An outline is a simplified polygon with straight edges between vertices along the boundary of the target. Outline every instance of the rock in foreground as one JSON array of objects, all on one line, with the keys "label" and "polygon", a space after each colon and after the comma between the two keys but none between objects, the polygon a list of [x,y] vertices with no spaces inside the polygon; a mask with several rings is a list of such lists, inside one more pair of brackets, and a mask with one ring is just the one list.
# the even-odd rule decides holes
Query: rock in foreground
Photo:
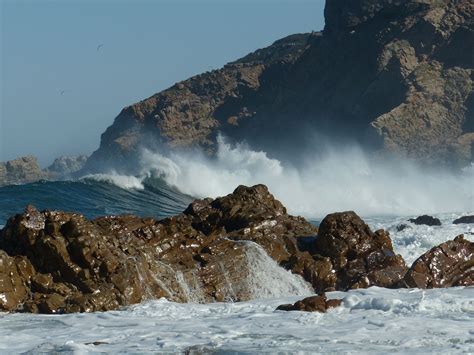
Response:
[{"label": "rock in foreground", "polygon": [[[319,229],[302,218],[289,215],[283,205],[271,195],[263,184],[250,187],[240,186],[231,194],[215,199],[195,200],[182,214],[158,221],[151,218],[140,218],[133,216],[108,216],[89,221],[83,215],[58,211],[38,211],[29,205],[24,213],[10,218],[0,234],[0,310],[48,313],[106,311],[147,300],[163,297],[178,302],[242,301],[257,298],[309,294],[314,291],[344,290],[373,286],[390,287],[419,285],[411,283],[402,257],[394,254],[390,238],[387,232],[380,230],[374,232],[353,212],[335,213],[327,216],[322,222]],[[431,282],[429,287],[472,284],[472,277],[466,277],[465,272],[472,264],[472,244],[457,239],[459,247],[448,244],[447,248],[456,251],[442,258],[437,251],[425,262],[442,266],[443,281],[449,276],[450,283]],[[309,303],[315,307],[318,302],[314,299]],[[418,272],[420,268],[416,265],[411,268]]]},{"label": "rock in foreground", "polygon": [[324,290],[343,290],[373,286],[392,287],[402,278],[407,269],[402,257],[394,253],[389,233],[381,229],[374,232],[353,212],[347,212],[329,214],[320,224],[318,237],[314,243],[313,255],[315,259],[329,261],[331,266],[331,273],[319,285],[324,284]]},{"label": "rock in foreground", "polygon": [[325,313],[328,309],[338,307],[343,302],[338,299],[332,299],[328,300],[325,294],[323,294],[305,298],[293,304],[287,304],[278,306],[276,310],[289,311],[295,311],[318,312]]},{"label": "rock in foreground", "polygon": [[415,261],[405,276],[403,281],[408,287],[427,288],[434,288],[458,286],[470,286],[474,285],[474,243],[464,239],[463,234],[452,240],[448,241],[437,246],[428,251]]},{"label": "rock in foreground", "polygon": [[216,199],[198,200],[191,204],[183,214],[159,221],[149,218],[144,219],[132,216],[110,216],[88,221],[83,215],[54,211],[38,211],[30,205],[23,214],[11,218],[0,234],[0,264],[0,293],[4,295],[0,300],[0,309],[48,313],[104,311],[154,298],[164,297],[176,302],[200,302],[248,300],[259,296],[258,276],[268,270],[259,270],[262,259],[271,257],[278,262],[305,256],[311,261],[309,254],[298,251],[297,236],[315,236],[318,229],[302,218],[288,215],[282,204],[273,198],[264,185],[249,188],[241,186],[231,195]]}]

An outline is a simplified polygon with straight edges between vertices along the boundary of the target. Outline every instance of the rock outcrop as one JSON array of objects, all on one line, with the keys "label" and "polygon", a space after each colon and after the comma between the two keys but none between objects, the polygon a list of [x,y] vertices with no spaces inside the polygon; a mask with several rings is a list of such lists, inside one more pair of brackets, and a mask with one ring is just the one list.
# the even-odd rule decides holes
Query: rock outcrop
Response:
[{"label": "rock outcrop", "polygon": [[352,212],[329,215],[323,222],[317,238],[318,229],[302,218],[288,215],[284,206],[271,195],[265,186],[258,185],[251,187],[239,186],[232,194],[220,198],[194,201],[182,214],[159,221],[131,216],[108,216],[89,221],[82,215],[57,211],[38,211],[30,205],[24,213],[9,219],[0,236],[0,295],[0,309],[49,313],[109,310],[151,298],[165,297],[173,301],[184,302],[239,301],[257,297],[262,286],[257,279],[268,270],[259,270],[259,259],[266,258],[303,278],[318,292],[371,286],[390,286],[402,278],[406,270],[402,258],[394,254],[388,234],[383,231],[373,232]]},{"label": "rock outcrop", "polygon": [[319,281],[318,285],[325,284],[325,290],[344,290],[358,288],[364,288],[372,286],[393,287],[398,283],[405,273],[407,268],[402,257],[394,253],[389,233],[383,230],[372,231],[353,211],[330,214],[320,224],[318,236],[311,251],[313,256],[318,259],[329,261],[331,273],[327,279]]},{"label": "rock outcrop", "polygon": [[276,156],[283,156],[307,145],[306,132],[317,132],[332,138],[356,140],[371,150],[394,153],[427,162],[443,162],[462,167],[474,158],[474,3],[470,0],[327,0],[325,11],[326,24],[322,32],[289,36],[220,69],[193,77],[147,99],[124,109],[102,136],[101,145],[88,162],[87,169],[99,169],[104,166],[124,167],[128,157],[136,155],[141,146],[155,148],[161,144],[171,148],[199,146],[210,153],[215,152],[217,131],[237,141],[244,140],[257,149],[262,149]]},{"label": "rock outcrop", "polygon": [[57,178],[62,179],[67,177],[71,177],[75,173],[81,170],[84,166],[88,158],[86,155],[81,155],[77,156],[63,156],[56,158],[52,164],[44,170],[49,176],[51,178]]},{"label": "rock outcrop", "polygon": [[76,172],[80,171],[84,166],[88,157],[83,155],[78,156],[62,156],[58,158],[47,168],[42,170],[39,165],[37,158],[33,156],[22,157],[6,162],[0,162],[0,187],[5,185],[22,184],[30,183],[42,180],[57,180],[69,178]]},{"label": "rock outcrop", "polygon": [[434,288],[458,286],[474,286],[474,243],[464,239],[463,234],[452,240],[448,241],[437,246],[428,251],[415,261],[403,279],[403,283],[408,287],[427,288]]},{"label": "rock outcrop", "polygon": [[6,185],[17,184],[21,184],[28,183],[36,181],[47,178],[47,174],[41,170],[36,157],[30,156],[26,156],[9,161],[5,162],[0,162],[0,186]]},{"label": "rock outcrop", "polygon": [[438,226],[441,226],[442,224],[440,220],[438,218],[427,215],[423,215],[413,219],[408,220],[411,222],[417,225]]},{"label": "rock outcrop", "polygon": [[293,304],[286,304],[278,306],[276,310],[289,311],[297,311],[316,312],[325,313],[328,309],[338,307],[343,302],[338,299],[332,299],[328,300],[325,294],[323,294],[305,298]]}]

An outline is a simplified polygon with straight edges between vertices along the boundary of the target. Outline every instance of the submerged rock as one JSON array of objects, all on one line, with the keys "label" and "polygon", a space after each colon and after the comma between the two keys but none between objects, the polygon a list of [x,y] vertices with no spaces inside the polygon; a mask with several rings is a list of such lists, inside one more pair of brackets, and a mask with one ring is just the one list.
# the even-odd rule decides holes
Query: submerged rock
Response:
[{"label": "submerged rock", "polygon": [[437,226],[441,226],[442,225],[441,221],[437,218],[427,215],[423,215],[413,219],[411,219],[408,221],[417,225]]},{"label": "submerged rock", "polygon": [[453,224],[474,224],[474,215],[471,215],[467,216],[463,216],[453,221]]},{"label": "submerged rock", "polygon": [[328,300],[325,294],[308,297],[293,304],[286,304],[278,306],[276,310],[289,311],[295,311],[318,312],[325,313],[328,309],[337,307],[341,305],[342,300],[336,299],[332,299]]},{"label": "submerged rock", "polygon": [[433,288],[459,286],[474,286],[474,243],[464,239],[463,234],[454,239],[441,244],[433,248],[424,254],[415,261],[403,279],[403,284],[408,287],[427,288]]}]

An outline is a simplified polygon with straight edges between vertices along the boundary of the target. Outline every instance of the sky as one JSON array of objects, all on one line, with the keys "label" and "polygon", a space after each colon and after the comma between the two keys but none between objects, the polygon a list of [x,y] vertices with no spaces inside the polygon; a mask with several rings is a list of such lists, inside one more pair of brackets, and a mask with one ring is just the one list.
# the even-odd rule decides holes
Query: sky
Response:
[{"label": "sky", "polygon": [[120,0],[0,0],[0,109],[0,162],[26,155],[36,155],[44,168],[60,155],[90,154],[99,147],[101,133],[111,124],[122,108],[148,97],[180,81],[202,72],[221,67],[225,64],[289,34],[321,30],[324,26],[323,10],[324,0]]}]

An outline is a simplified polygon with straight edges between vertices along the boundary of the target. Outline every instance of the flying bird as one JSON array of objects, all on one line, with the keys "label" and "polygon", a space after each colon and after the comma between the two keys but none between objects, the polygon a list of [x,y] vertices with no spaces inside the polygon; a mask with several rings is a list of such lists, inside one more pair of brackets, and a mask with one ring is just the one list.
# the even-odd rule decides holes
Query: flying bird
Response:
[{"label": "flying bird", "polygon": [[66,94],[67,90],[63,90],[61,91],[60,92],[61,97],[63,95],[64,95],[65,92]]},{"label": "flying bird", "polygon": [[103,45],[105,44],[99,44],[97,47],[97,51],[99,51],[101,47],[105,46]]}]

